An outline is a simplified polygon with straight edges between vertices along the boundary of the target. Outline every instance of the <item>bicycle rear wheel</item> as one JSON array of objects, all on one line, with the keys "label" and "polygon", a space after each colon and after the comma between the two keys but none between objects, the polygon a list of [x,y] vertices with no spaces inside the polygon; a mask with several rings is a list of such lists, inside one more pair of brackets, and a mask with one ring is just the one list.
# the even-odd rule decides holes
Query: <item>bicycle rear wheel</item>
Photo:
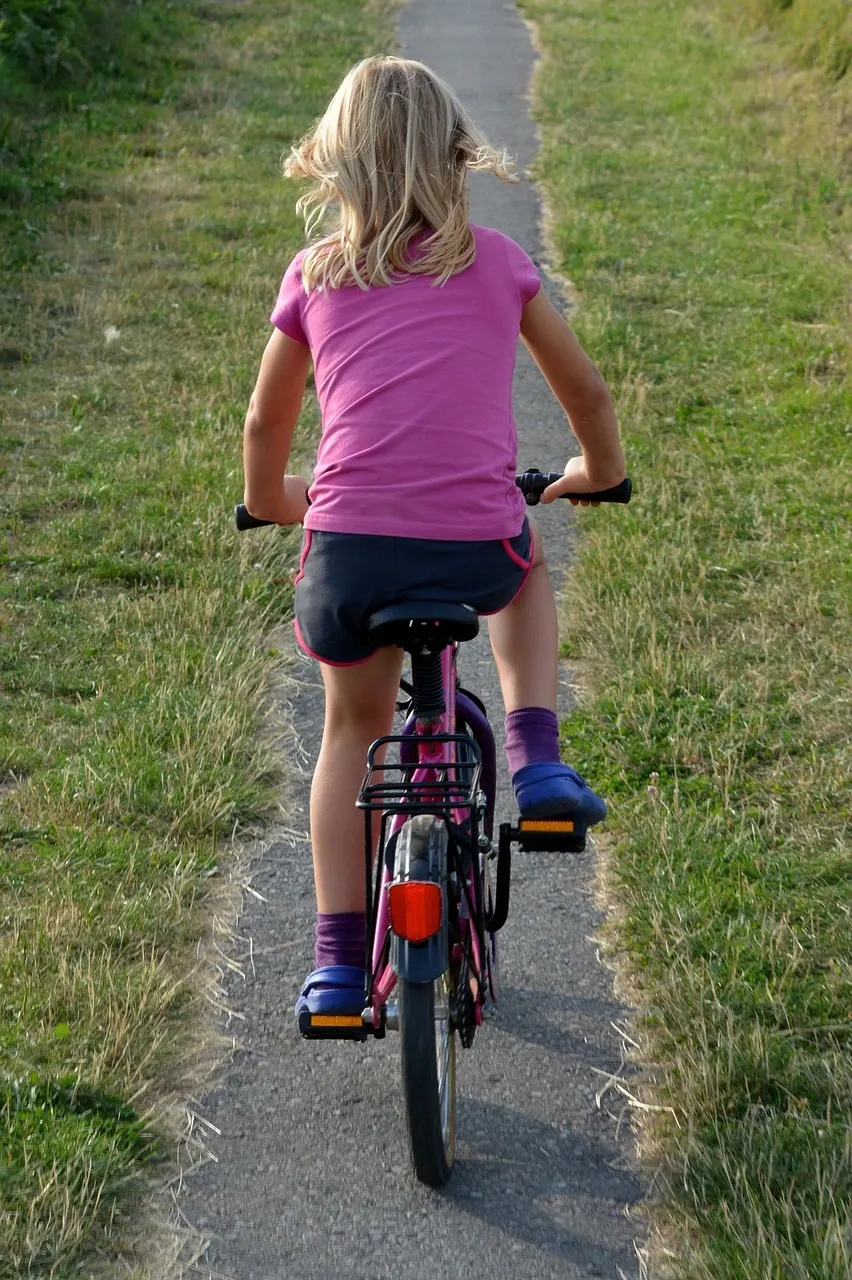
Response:
[{"label": "bicycle rear wheel", "polygon": [[455,1032],[452,1025],[453,987],[450,970],[432,983],[417,983],[401,980],[398,988],[403,1088],[405,1094],[411,1152],[416,1178],[430,1186],[442,1186],[450,1177],[454,1157],[456,1078]]}]

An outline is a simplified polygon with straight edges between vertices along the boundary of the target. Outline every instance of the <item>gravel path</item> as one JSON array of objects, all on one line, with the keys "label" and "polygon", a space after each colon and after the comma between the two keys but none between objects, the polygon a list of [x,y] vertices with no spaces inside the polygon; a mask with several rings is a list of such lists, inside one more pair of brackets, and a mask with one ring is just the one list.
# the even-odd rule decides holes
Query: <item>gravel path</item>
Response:
[{"label": "gravel path", "polygon": [[[222,1135],[211,1142],[217,1159],[191,1178],[182,1208],[209,1241],[209,1274],[241,1280],[368,1280],[437,1277],[496,1280],[636,1276],[633,1236],[641,1233],[626,1213],[642,1190],[626,1166],[630,1135],[594,1103],[602,1076],[620,1065],[619,1039],[610,1023],[623,1016],[592,938],[600,919],[593,902],[593,856],[516,855],[512,912],[503,933],[501,1009],[460,1060],[457,1162],[449,1187],[435,1193],[415,1184],[409,1171],[395,1036],[365,1046],[303,1043],[295,1033],[291,1004],[312,961],[313,890],[307,842],[273,838],[274,842],[254,871],[252,885],[266,900],[248,899],[240,931],[253,939],[255,973],[246,986],[233,983],[232,1000],[245,1016],[241,1044],[202,1109]],[[414,0],[400,17],[404,52],[428,63],[452,83],[495,143],[506,145],[526,166],[537,144],[526,102],[534,55],[515,6],[492,0]],[[518,361],[515,395],[523,464],[560,469],[567,449],[564,421],[546,386],[523,352]],[[305,756],[304,774],[295,782],[290,828],[306,827],[310,763],[318,750],[322,701],[317,670],[293,650],[293,676],[281,714],[295,725]],[[473,218],[508,232],[541,261],[539,198],[533,185],[507,186],[491,178],[474,181]],[[484,636],[462,653],[462,678],[482,695],[498,722],[499,692]],[[570,515],[562,508],[542,516],[545,541],[557,585],[570,558]],[[565,709],[571,704],[566,673],[562,691]]]}]

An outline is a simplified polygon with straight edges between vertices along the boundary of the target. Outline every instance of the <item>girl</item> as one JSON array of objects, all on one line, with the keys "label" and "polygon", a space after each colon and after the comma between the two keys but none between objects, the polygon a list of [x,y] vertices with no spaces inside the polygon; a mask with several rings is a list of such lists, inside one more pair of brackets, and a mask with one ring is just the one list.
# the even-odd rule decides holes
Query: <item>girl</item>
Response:
[{"label": "girl", "polygon": [[[324,733],[311,791],[311,834],[317,896],[316,965],[296,1006],[317,1013],[358,1012],[363,1005],[365,932],[362,815],[354,808],[368,745],[391,730],[403,655],[399,649],[370,649],[365,622],[380,606],[403,600],[437,598],[465,603],[486,614],[505,705],[508,764],[522,816],[573,813],[588,824],[602,820],[607,808],[577,773],[560,762],[556,713],[557,625],[554,599],[539,540],[528,527],[523,499],[515,485],[517,438],[510,397],[519,333],[563,408],[583,451],[541,499],[548,503],[564,492],[593,492],[621,482],[626,472],[611,400],[599,374],[542,290],[534,263],[511,238],[468,221],[467,170],[488,171],[514,182],[509,157],[488,145],[451,89],[423,64],[391,57],[373,57],[351,69],[315,129],[291,153],[284,172],[313,183],[299,203],[310,239],[333,205],[335,227],[297,255],[285,273],[244,429],[245,505],[258,518],[306,527],[294,602],[299,645],[320,662],[327,700]],[[312,359],[323,427],[312,484],[284,473]]]}]

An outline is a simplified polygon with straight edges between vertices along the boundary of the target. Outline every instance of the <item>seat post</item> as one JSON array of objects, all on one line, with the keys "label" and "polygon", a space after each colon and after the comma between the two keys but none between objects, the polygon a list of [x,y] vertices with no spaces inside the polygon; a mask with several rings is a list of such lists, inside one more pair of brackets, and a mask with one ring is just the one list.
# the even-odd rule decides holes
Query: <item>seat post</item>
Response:
[{"label": "seat post", "polygon": [[442,676],[441,652],[412,652],[412,682],[413,686],[412,709],[417,718],[432,721],[439,719],[445,711]]}]

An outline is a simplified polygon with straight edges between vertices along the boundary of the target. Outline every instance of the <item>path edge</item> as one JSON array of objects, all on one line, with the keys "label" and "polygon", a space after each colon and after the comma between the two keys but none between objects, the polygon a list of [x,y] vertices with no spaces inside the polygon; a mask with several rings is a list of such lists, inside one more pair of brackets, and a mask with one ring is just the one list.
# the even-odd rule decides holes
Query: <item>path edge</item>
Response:
[{"label": "path edge", "polygon": [[128,1237],[133,1254],[130,1280],[182,1280],[189,1275],[226,1280],[239,1280],[211,1268],[207,1254],[214,1240],[194,1226],[182,1209],[181,1196],[187,1181],[212,1161],[219,1162],[208,1140],[220,1132],[206,1117],[205,1099],[221,1084],[241,1047],[244,1022],[238,983],[249,981],[254,969],[252,935],[241,931],[249,896],[263,904],[266,900],[251,884],[272,846],[292,843],[295,833],[284,823],[291,809],[293,781],[304,753],[292,715],[280,716],[281,707],[289,708],[286,686],[300,683],[298,662],[287,618],[263,634],[263,642],[278,648],[282,656],[270,670],[257,718],[256,738],[267,739],[274,754],[279,777],[271,816],[248,829],[237,829],[217,846],[219,873],[200,906],[201,930],[194,963],[185,978],[191,993],[191,1013],[182,1039],[192,1058],[174,1089],[158,1097],[151,1108],[173,1153],[151,1180]]}]

